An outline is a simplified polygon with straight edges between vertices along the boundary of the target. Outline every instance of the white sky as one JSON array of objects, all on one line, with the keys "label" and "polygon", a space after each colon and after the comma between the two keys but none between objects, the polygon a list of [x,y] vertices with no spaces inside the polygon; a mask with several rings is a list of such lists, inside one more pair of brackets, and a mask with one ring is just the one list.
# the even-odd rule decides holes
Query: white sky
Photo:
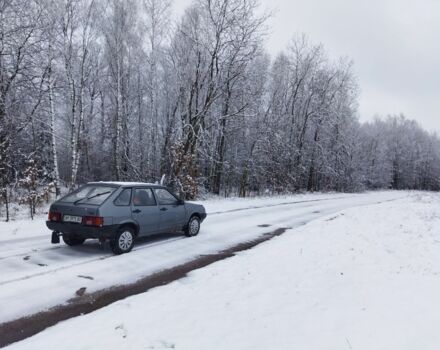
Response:
[{"label": "white sky", "polygon": [[[269,23],[270,35],[266,44],[268,50],[274,56],[287,46],[292,36],[297,33],[306,33],[312,43],[322,43],[331,58],[347,56],[353,60],[355,72],[361,89],[359,112],[362,121],[371,119],[376,115],[382,115],[404,113],[407,117],[418,120],[425,129],[440,132],[440,0],[260,0],[262,9],[272,10],[274,14]],[[174,11],[176,16],[181,15],[192,0],[174,0]]]}]

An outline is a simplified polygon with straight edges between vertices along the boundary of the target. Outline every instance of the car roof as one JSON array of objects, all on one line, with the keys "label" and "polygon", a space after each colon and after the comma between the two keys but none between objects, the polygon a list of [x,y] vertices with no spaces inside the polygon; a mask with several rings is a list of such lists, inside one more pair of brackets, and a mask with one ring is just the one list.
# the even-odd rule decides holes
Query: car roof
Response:
[{"label": "car roof", "polygon": [[111,181],[101,181],[97,182],[90,182],[86,184],[93,185],[107,185],[121,187],[145,186],[163,188],[164,186],[157,184],[152,183],[136,182],[129,182]]}]

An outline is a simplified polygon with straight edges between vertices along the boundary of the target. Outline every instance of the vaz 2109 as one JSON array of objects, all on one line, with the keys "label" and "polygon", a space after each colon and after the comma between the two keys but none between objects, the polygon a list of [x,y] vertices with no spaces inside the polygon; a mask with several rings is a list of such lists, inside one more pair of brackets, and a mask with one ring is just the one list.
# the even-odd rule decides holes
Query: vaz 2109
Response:
[{"label": "vaz 2109", "polygon": [[102,244],[108,239],[112,250],[116,255],[128,252],[132,249],[136,238],[161,233],[171,233],[183,231],[189,237],[196,236],[199,232],[201,223],[207,216],[205,209],[202,205],[184,201],[178,198],[165,187],[153,184],[143,183],[108,182],[93,182],[83,186],[53,203],[50,208],[47,223],[47,227],[52,230],[52,243],[59,243],[61,237],[66,244],[71,246],[80,245],[87,239],[99,239]]}]

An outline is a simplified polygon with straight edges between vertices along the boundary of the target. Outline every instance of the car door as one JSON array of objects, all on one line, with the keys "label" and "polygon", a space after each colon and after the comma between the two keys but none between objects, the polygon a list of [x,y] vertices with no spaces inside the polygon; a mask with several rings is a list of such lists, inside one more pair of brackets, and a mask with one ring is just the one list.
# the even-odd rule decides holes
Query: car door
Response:
[{"label": "car door", "polygon": [[159,229],[160,217],[160,213],[154,196],[151,188],[133,188],[132,201],[132,218],[138,223],[139,227],[139,236],[152,235],[150,234],[158,233]]},{"label": "car door", "polygon": [[159,225],[161,232],[175,232],[181,230],[185,222],[186,217],[185,212],[185,206],[172,194],[167,190],[163,188],[155,188],[154,191],[157,200],[160,213],[160,221]]}]

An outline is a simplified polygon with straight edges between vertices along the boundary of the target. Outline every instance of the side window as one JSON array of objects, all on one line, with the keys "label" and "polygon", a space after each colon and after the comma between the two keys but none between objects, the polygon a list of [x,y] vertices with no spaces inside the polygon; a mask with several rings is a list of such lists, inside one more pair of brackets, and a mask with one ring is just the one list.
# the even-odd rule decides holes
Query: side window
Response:
[{"label": "side window", "polygon": [[130,205],[131,195],[131,191],[133,191],[129,188],[130,189],[124,189],[115,200],[114,203],[117,206],[126,206]]},{"label": "side window", "polygon": [[136,206],[153,206],[157,205],[155,200],[151,189],[147,189],[143,188],[145,189],[134,189],[133,198],[133,204]]},{"label": "side window", "polygon": [[155,189],[155,193],[157,198],[160,205],[171,205],[176,204],[177,200],[170,192],[164,189]]}]

